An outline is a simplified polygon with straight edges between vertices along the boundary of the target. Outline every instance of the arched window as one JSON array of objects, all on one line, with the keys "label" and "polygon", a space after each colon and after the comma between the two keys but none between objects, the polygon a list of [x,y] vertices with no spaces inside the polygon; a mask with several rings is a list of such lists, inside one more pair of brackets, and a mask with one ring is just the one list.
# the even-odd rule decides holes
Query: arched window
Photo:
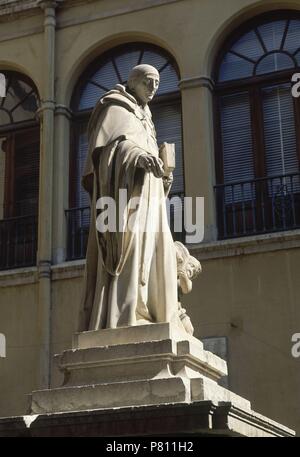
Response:
[{"label": "arched window", "polygon": [[[68,247],[68,260],[85,256],[85,252],[89,221],[89,201],[88,196],[81,186],[81,177],[88,147],[87,134],[87,126],[92,109],[101,96],[117,84],[126,84],[126,80],[131,69],[137,64],[146,63],[155,66],[160,74],[160,87],[151,105],[151,109],[157,133],[158,143],[165,141],[176,144],[176,168],[174,174],[174,181],[171,193],[182,196],[184,192],[184,182],[182,148],[181,105],[180,93],[178,87],[178,72],[176,64],[170,55],[156,46],[140,43],[133,43],[120,46],[107,52],[93,62],[79,79],[72,98],[71,107],[74,115],[72,144],[70,162],[70,196],[69,203],[71,209],[67,211],[69,228]],[[182,217],[180,210],[175,208],[175,217]]]},{"label": "arched window", "polygon": [[288,12],[281,12],[273,15],[264,15],[248,23],[231,36],[218,58],[214,77],[216,82],[216,114],[217,118],[216,139],[216,168],[217,182],[216,191],[219,233],[221,238],[290,229],[300,227],[300,191],[299,168],[300,158],[299,99],[293,98],[291,91],[291,76],[300,70],[300,14]]},{"label": "arched window", "polygon": [[36,264],[38,196],[39,182],[39,124],[35,116],[39,104],[39,100],[36,89],[30,79],[16,72],[1,71],[6,86],[0,97],[0,269],[12,268]]}]

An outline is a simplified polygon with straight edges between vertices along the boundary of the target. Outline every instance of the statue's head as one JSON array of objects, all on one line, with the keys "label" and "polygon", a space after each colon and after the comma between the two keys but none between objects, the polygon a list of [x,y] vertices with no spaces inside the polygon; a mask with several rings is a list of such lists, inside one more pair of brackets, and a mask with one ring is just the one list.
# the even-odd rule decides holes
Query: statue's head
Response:
[{"label": "statue's head", "polygon": [[176,253],[177,267],[177,273],[180,290],[185,294],[189,293],[192,289],[192,280],[196,278],[200,274],[202,270],[200,262],[196,258],[191,255],[186,247],[180,242],[176,241],[174,244]]},{"label": "statue's head", "polygon": [[146,64],[142,64],[134,67],[131,71],[129,75],[127,85],[129,88],[135,95],[139,102],[145,105],[152,100],[158,88],[160,78],[159,73],[155,67]]}]

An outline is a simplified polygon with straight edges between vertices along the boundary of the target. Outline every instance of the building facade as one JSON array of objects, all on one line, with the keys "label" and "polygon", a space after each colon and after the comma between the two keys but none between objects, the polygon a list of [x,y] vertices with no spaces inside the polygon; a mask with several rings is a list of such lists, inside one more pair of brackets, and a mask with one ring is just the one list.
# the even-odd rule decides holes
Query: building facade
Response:
[{"label": "building facade", "polygon": [[6,357],[0,357],[0,416],[26,414],[30,391],[59,385],[62,381],[52,356],[70,347],[76,329],[81,293],[89,218],[89,201],[80,186],[80,177],[87,148],[87,123],[94,105],[103,93],[118,83],[125,83],[129,68],[139,63],[151,63],[160,70],[161,87],[151,107],[159,141],[175,142],[177,165],[172,193],[178,197],[171,220],[182,220],[180,201],[183,196],[204,197],[205,229],[203,242],[189,245],[190,252],[202,262],[203,273],[184,302],[194,324],[196,337],[204,339],[206,346],[228,360],[229,376],[225,382],[231,390],[250,400],[254,409],[300,432],[300,359],[291,354],[293,334],[300,333],[299,281],[300,251],[300,99],[291,96],[292,76],[300,70],[300,1],[226,0],[226,4],[217,0],[42,0],[0,1],[0,72],[6,77],[5,96],[0,99],[0,333],[6,337]]}]

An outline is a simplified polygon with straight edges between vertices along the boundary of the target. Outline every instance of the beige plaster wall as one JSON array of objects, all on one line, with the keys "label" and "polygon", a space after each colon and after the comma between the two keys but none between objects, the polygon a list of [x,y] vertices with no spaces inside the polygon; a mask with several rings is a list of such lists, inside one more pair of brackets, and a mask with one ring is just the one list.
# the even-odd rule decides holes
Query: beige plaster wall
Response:
[{"label": "beige plaster wall", "polygon": [[72,336],[77,330],[78,324],[79,308],[81,295],[82,275],[79,277],[61,280],[56,280],[52,282],[52,316],[51,337],[52,367],[51,386],[58,386],[62,384],[63,379],[61,374],[53,357],[54,355],[62,352],[63,350],[68,349],[72,346]]},{"label": "beige plaster wall", "polygon": [[40,346],[37,344],[39,331],[39,309],[37,301],[37,289],[36,284],[23,285],[6,287],[1,287],[0,292],[0,333],[4,334],[6,338],[6,358],[0,358],[0,416],[25,414],[28,406],[28,399],[27,395],[34,389],[39,388],[38,368],[40,353]]},{"label": "beige plaster wall", "polygon": [[[0,32],[0,66],[1,70],[5,69],[18,71],[25,74],[31,78],[35,84],[41,97],[43,96],[43,78],[42,74],[43,70],[43,39],[42,16],[30,18],[30,23],[23,27],[23,21],[21,26],[17,20],[5,23],[1,23]],[[39,24],[38,29],[33,25]],[[22,19],[29,22],[29,19]],[[35,33],[34,30],[40,31]]]},{"label": "beige plaster wall", "polygon": [[194,324],[196,337],[228,336],[229,374],[229,388],[249,399],[256,410],[280,422],[300,430],[300,417],[299,413],[300,395],[299,391],[300,379],[300,359],[293,358],[291,354],[291,338],[294,333],[299,333],[300,325],[300,284],[297,278],[300,266],[300,248],[280,251],[207,260],[202,261],[203,273],[196,282],[191,295],[184,298]]}]

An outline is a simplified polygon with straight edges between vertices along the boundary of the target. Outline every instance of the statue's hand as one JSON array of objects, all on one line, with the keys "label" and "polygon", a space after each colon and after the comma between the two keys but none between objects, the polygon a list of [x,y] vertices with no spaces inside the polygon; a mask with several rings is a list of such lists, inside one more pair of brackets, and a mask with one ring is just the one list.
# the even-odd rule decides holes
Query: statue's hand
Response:
[{"label": "statue's hand", "polygon": [[163,164],[163,163],[161,159],[149,154],[144,154],[139,157],[137,164],[138,167],[145,169],[145,171],[153,173],[155,177],[160,178],[164,175]]}]

